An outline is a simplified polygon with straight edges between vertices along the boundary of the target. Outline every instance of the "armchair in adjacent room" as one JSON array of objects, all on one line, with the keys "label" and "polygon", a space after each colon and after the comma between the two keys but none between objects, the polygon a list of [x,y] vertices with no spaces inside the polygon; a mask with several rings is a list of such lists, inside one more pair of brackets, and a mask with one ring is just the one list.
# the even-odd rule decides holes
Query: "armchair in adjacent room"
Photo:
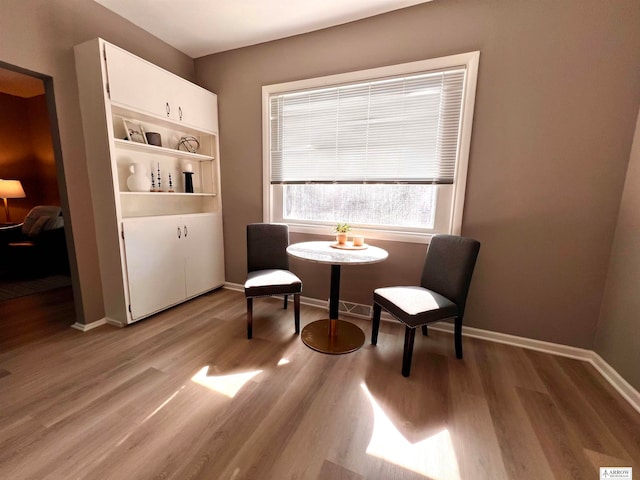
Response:
[{"label": "armchair in adjacent room", "polygon": [[13,274],[28,274],[46,272],[57,272],[68,269],[68,259],[64,231],[64,222],[61,208],[57,206],[43,206],[32,207],[21,224],[5,227],[0,227],[0,249],[2,260],[2,268]]}]

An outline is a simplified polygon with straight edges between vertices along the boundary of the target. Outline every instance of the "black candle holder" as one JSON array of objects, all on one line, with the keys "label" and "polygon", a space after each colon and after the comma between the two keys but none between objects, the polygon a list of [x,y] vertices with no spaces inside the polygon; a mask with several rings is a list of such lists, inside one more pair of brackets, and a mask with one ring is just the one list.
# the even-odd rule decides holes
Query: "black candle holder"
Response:
[{"label": "black candle holder", "polygon": [[194,193],[193,182],[193,172],[184,171],[183,173],[185,177],[185,193]]}]

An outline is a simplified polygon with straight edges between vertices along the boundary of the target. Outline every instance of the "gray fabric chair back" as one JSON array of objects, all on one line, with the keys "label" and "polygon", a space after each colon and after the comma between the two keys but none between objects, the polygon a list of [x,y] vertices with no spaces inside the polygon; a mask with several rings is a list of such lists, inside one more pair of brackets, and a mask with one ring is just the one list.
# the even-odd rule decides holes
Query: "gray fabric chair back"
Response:
[{"label": "gray fabric chair back", "polygon": [[256,223],[247,225],[247,262],[248,272],[271,269],[276,269],[289,270],[289,265],[288,256],[285,250],[289,244],[289,237],[288,226],[285,224]]},{"label": "gray fabric chair back", "polygon": [[41,205],[32,208],[26,216],[23,222],[21,230],[23,235],[31,238],[36,237],[43,231],[59,228],[63,226],[62,210],[60,206]]},{"label": "gray fabric chair back", "polygon": [[477,240],[451,235],[436,235],[431,240],[427,253],[422,274],[421,285],[446,297],[457,305],[461,317],[463,315],[467,296],[480,245]]}]

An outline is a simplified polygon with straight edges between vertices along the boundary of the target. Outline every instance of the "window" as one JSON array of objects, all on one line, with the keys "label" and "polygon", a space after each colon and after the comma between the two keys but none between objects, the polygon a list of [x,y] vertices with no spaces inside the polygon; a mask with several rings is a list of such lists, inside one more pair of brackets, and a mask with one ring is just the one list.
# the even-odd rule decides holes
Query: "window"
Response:
[{"label": "window", "polygon": [[328,234],[331,226],[346,221],[369,237],[426,242],[430,233],[460,233],[479,53],[473,52],[443,58],[263,87],[264,199],[265,221],[288,223],[292,231]]}]

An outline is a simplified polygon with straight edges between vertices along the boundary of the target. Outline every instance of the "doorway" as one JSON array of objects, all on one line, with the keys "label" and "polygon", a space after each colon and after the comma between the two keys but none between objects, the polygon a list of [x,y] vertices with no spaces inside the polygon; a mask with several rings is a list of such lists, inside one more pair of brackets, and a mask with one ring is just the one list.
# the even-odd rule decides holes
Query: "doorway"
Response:
[{"label": "doorway", "polygon": [[60,181],[59,174],[61,170],[54,146],[59,144],[59,139],[53,137],[58,128],[52,128],[51,101],[51,82],[46,82],[46,77],[0,62],[0,180],[0,195],[4,199],[0,215],[0,302],[47,291],[58,288],[70,288],[71,282],[69,258],[65,230],[64,208],[60,188],[64,183]]}]

